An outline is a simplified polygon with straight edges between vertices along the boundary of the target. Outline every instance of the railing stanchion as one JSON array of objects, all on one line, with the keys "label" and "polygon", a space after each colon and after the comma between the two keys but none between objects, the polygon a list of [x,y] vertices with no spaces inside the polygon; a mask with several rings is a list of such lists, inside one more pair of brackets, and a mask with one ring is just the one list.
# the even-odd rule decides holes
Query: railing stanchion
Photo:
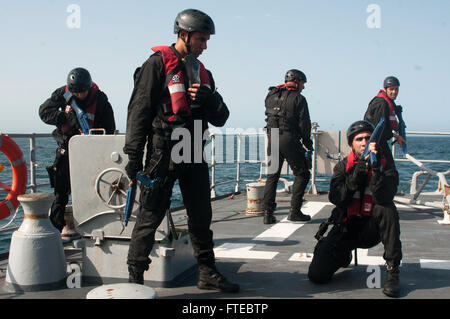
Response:
[{"label": "railing stanchion", "polygon": [[211,137],[211,198],[215,198],[216,197],[215,186],[215,162],[215,134],[212,134]]}]

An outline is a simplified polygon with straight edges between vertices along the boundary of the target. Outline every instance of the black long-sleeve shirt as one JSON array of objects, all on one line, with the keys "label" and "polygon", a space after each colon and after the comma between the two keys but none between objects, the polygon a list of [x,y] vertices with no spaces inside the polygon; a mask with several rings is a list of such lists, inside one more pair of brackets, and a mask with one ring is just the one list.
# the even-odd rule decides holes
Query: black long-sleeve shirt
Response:
[{"label": "black long-sleeve shirt", "polygon": [[[390,122],[390,112],[389,105],[387,101],[381,97],[374,97],[370,102],[364,116],[364,120],[371,122],[375,127],[383,116],[384,118],[384,127],[380,137],[378,141],[380,148],[383,152],[385,157],[388,162],[394,163],[394,159],[388,144],[388,142],[393,136],[393,129]],[[395,110],[396,114],[402,113],[402,109],[399,105],[398,107],[392,99],[391,101]]]},{"label": "black long-sleeve shirt", "polygon": [[272,128],[277,127],[281,129],[286,129],[296,136],[302,139],[302,143],[307,149],[311,149],[313,143],[311,139],[311,122],[308,105],[306,98],[296,90],[289,90],[285,88],[270,87],[269,92],[265,100],[266,106],[266,116],[267,128]]},{"label": "black long-sleeve shirt", "polygon": [[[59,144],[63,143],[67,143],[71,136],[68,135],[61,130],[62,127],[65,122],[64,114],[67,103],[64,97],[66,87],[62,86],[54,91],[51,96],[39,108],[39,115],[42,121],[50,125],[54,125],[57,127],[52,134]],[[94,120],[94,124],[92,128],[101,128],[105,129],[106,134],[114,134],[116,128],[113,109],[105,93],[99,90],[96,93],[97,103]],[[83,101],[79,101],[79,106],[84,109],[85,106]],[[74,127],[74,132],[78,131]],[[88,96],[85,101],[89,100]]]},{"label": "black long-sleeve shirt", "polygon": [[[399,180],[398,173],[394,166],[387,162],[386,167],[380,166],[377,168],[372,170],[372,175],[369,186],[371,192],[373,197],[374,204],[385,206],[392,203],[393,199],[397,192],[398,178]],[[349,181],[350,175],[354,172],[352,168],[350,172],[346,172],[347,164],[347,157],[346,157],[336,165],[333,171],[333,175],[330,183],[329,200],[337,206],[345,209],[351,202],[354,194],[357,190],[364,187],[364,185],[360,185],[356,188],[353,187]]]},{"label": "black long-sleeve shirt", "polygon": [[302,140],[303,143],[307,149],[311,149],[313,143],[311,139],[311,122],[308,105],[307,101],[305,97],[304,96],[299,106],[298,118],[299,118],[298,124],[300,133]]},{"label": "black long-sleeve shirt", "polygon": [[[389,116],[389,105],[386,100],[380,97],[374,97],[370,102],[364,116],[364,120],[371,122],[375,127],[383,116],[385,120],[385,126],[381,135],[380,140],[381,143],[385,143],[393,137],[392,128],[390,125]],[[396,106],[393,100],[392,101],[395,109]]]},{"label": "black long-sleeve shirt", "polygon": [[[143,157],[145,145],[155,131],[167,129],[161,124],[167,125],[167,123],[162,123],[158,116],[161,111],[163,101],[170,101],[169,91],[165,85],[166,78],[164,65],[161,54],[158,52],[151,55],[147,61],[139,68],[135,71],[134,87],[128,107],[126,135],[126,139],[124,149],[124,153],[128,154],[130,160],[141,162]],[[213,92],[201,108],[193,110],[193,118],[202,120],[202,125],[203,131],[208,127],[207,123],[220,127],[224,125],[229,116],[229,111],[222,98],[219,93],[215,90],[214,81],[210,72],[208,71],[212,85]]]}]

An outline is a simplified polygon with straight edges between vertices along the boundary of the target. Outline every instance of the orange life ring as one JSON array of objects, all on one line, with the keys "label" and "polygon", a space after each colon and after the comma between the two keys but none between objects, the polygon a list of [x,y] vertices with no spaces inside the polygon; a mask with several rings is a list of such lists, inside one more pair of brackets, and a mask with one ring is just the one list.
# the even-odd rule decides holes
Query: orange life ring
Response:
[{"label": "orange life ring", "polygon": [[4,153],[10,162],[12,167],[12,185],[9,193],[5,199],[0,204],[0,220],[6,218],[16,211],[19,205],[18,196],[25,193],[27,184],[27,166],[21,150],[15,142],[7,135],[1,134],[0,139],[0,151]]}]

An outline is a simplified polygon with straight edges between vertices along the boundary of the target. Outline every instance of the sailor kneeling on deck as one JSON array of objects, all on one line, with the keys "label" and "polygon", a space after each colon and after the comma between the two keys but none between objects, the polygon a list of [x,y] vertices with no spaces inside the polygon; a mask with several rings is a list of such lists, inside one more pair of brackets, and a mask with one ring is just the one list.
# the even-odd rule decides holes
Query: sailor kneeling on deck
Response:
[{"label": "sailor kneeling on deck", "polygon": [[[345,267],[349,265],[352,259],[351,251],[356,248],[372,248],[381,241],[384,246],[384,258],[387,264],[387,275],[383,291],[387,296],[398,297],[400,292],[399,281],[399,267],[402,256],[399,219],[398,212],[394,204],[393,199],[396,193],[399,180],[397,171],[390,161],[386,161],[375,143],[370,143],[369,150],[376,155],[377,160],[370,164],[367,157],[361,158],[365,148],[374,129],[373,125],[366,121],[357,121],[350,126],[347,132],[348,144],[352,148],[352,152],[335,166],[330,185],[329,200],[336,205],[329,220],[321,225],[316,237],[319,241],[314,250],[314,256],[309,268],[308,276],[311,281],[317,283],[326,283],[340,267]],[[329,223],[334,225],[326,237],[323,236]]]}]

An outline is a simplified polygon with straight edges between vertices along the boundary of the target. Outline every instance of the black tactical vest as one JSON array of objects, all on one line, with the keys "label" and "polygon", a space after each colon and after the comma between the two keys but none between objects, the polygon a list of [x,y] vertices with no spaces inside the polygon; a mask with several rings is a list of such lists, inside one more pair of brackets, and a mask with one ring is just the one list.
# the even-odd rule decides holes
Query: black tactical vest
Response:
[{"label": "black tactical vest", "polygon": [[280,128],[280,134],[283,132],[289,132],[293,134],[298,134],[299,128],[298,118],[299,116],[299,108],[302,97],[303,98],[299,91],[282,88],[271,87],[265,101],[266,109],[266,116],[267,128]]}]

